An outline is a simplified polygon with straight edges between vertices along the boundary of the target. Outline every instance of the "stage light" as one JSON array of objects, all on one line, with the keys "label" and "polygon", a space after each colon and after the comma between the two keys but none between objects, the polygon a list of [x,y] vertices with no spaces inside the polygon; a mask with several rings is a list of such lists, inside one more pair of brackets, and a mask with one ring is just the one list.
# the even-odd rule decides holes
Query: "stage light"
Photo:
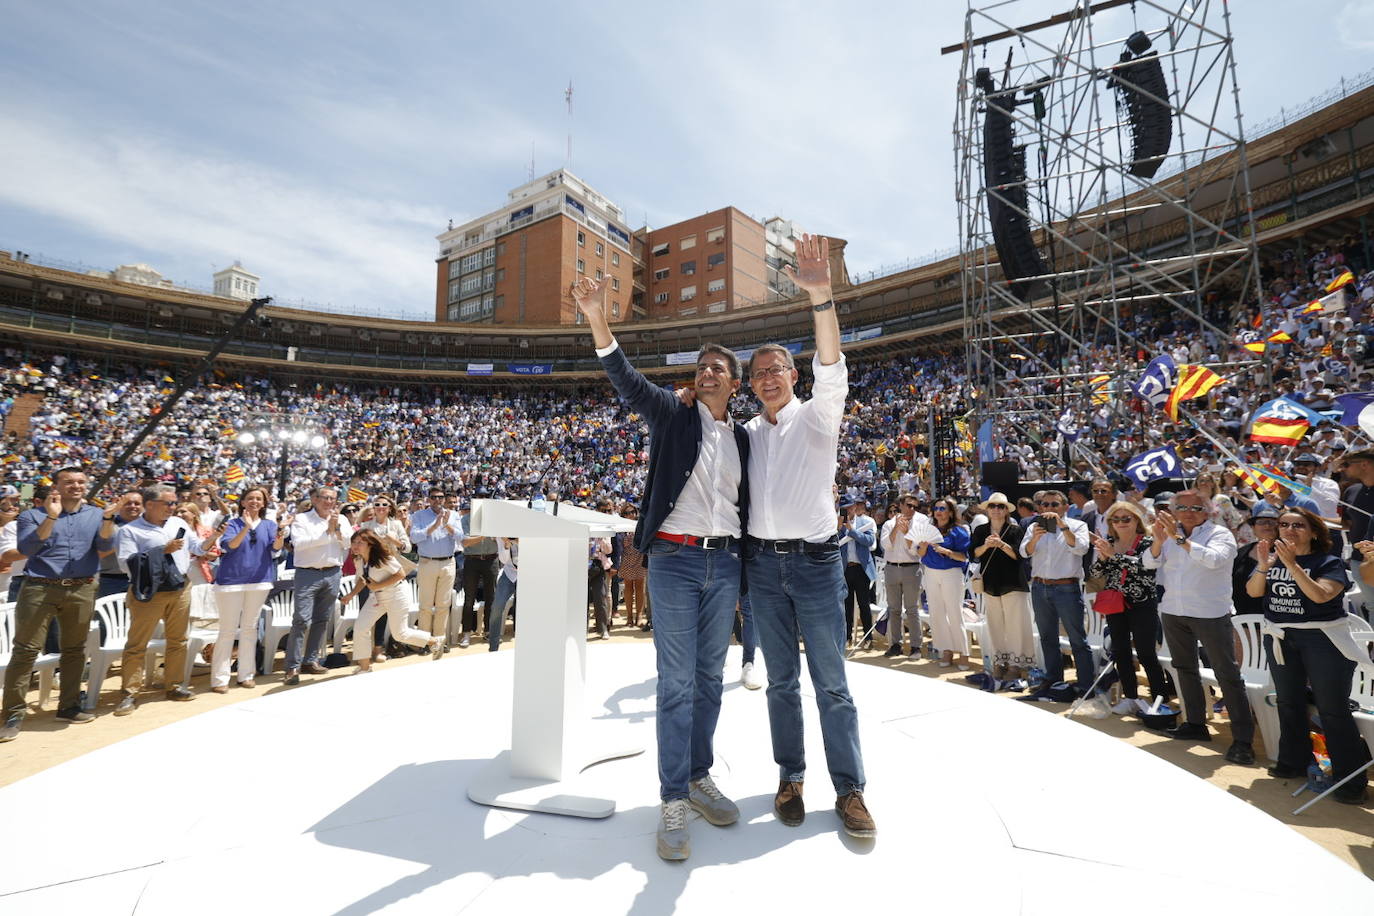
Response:
[{"label": "stage light", "polygon": [[246,431],[238,435],[237,440],[239,443],[246,446],[251,445],[257,440],[253,433]]},{"label": "stage light", "polygon": [[315,448],[320,448],[324,446],[326,442],[325,437],[318,435],[316,435],[310,438],[310,445]]},{"label": "stage light", "polygon": [[292,435],[292,441],[297,444],[304,444],[307,439],[307,433],[302,430],[297,430]]},{"label": "stage light", "polygon": [[285,429],[279,429],[277,432],[277,438],[284,442],[290,438],[291,434],[289,430]]}]

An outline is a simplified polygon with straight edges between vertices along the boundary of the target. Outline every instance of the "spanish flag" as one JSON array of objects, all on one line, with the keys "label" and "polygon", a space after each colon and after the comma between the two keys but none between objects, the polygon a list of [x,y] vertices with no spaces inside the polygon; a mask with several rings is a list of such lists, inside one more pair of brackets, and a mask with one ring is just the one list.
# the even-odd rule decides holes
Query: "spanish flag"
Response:
[{"label": "spanish flag", "polygon": [[1342,288],[1354,282],[1355,278],[1352,272],[1348,269],[1344,269],[1342,272],[1328,283],[1325,288],[1326,292],[1330,293]]},{"label": "spanish flag", "polygon": [[356,487],[350,486],[347,491],[347,497],[349,502],[364,502],[368,500],[368,494]]},{"label": "spanish flag", "polygon": [[1110,387],[1111,376],[1107,374],[1102,374],[1090,378],[1090,401],[1094,404],[1109,404],[1111,392]]},{"label": "spanish flag", "polygon": [[1306,419],[1294,418],[1261,417],[1255,420],[1250,435],[1252,441],[1266,442],[1292,446],[1297,444],[1302,440],[1310,426]]},{"label": "spanish flag", "polygon": [[1238,335],[1236,339],[1238,344],[1245,349],[1251,352],[1258,353],[1262,353],[1266,350],[1267,346],[1265,342],[1259,338],[1259,334],[1254,331],[1245,331]]},{"label": "spanish flag", "polygon": [[1333,345],[1330,343],[1326,343],[1319,352],[1321,356],[1328,357],[1333,356]]},{"label": "spanish flag", "polygon": [[236,484],[244,480],[246,475],[241,466],[236,464],[231,466],[226,470],[225,477],[225,481],[230,484]]},{"label": "spanish flag", "polygon": [[1215,387],[1226,380],[1222,377],[1204,366],[1182,365],[1178,367],[1178,380],[1164,405],[1164,410],[1172,420],[1178,420],[1178,407],[1181,402],[1204,396]]},{"label": "spanish flag", "polygon": [[1292,340],[1291,336],[1284,331],[1278,330],[1273,333],[1266,338],[1267,341],[1273,343],[1284,343],[1291,342]]}]

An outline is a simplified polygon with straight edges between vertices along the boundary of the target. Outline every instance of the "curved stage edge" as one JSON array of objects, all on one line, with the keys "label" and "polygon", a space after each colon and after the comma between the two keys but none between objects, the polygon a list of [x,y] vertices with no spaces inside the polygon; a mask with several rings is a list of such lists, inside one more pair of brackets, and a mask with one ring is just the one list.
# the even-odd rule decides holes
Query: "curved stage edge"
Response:
[{"label": "curved stage edge", "polygon": [[[586,790],[616,799],[617,814],[599,821],[491,809],[467,800],[467,780],[509,744],[511,651],[423,664],[291,690],[198,715],[91,753],[0,790],[0,809],[11,826],[0,843],[0,913],[18,914],[417,913],[659,913],[845,911],[856,906],[972,906],[989,913],[1062,914],[1091,906],[1118,914],[1178,909],[1290,915],[1318,898],[1332,912],[1374,912],[1374,883],[1284,825],[1202,780],[1109,736],[1026,704],[874,666],[849,665],[852,692],[858,702],[871,808],[880,829],[876,841],[852,840],[837,827],[813,700],[805,701],[809,767],[804,825],[786,829],[770,813],[778,773],[770,757],[765,695],[727,682],[717,739],[716,782],[741,806],[741,823],[718,829],[693,816],[691,860],[665,864],[653,850],[658,811],[653,729],[654,659],[650,645],[589,646],[586,696],[595,727],[644,742],[647,753],[594,766],[579,776]],[[726,678],[738,672],[739,648],[732,648]]]}]

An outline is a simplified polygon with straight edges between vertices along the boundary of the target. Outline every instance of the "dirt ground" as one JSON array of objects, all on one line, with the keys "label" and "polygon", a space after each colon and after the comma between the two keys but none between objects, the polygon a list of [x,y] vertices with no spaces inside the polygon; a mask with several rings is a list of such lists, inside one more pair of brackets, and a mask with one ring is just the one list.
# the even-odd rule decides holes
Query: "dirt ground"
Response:
[{"label": "dirt ground", "polygon": [[[1369,807],[1356,808],[1325,800],[1297,817],[1290,812],[1311,795],[1290,798],[1298,782],[1269,778],[1263,766],[1243,767],[1227,763],[1222,756],[1229,743],[1229,725],[1223,716],[1210,722],[1218,733],[1210,745],[1175,741],[1142,728],[1136,719],[1112,716],[1102,720],[1076,718],[1083,726],[1098,729],[1185,769],[1275,817],[1323,847],[1368,877],[1374,878],[1374,816]],[[223,696],[208,691],[208,667],[198,667],[191,683],[198,696],[192,702],[171,702],[152,691],[133,715],[119,719],[111,715],[119,682],[115,676],[106,681],[94,723],[73,726],[55,719],[55,694],[45,709],[26,718],[19,740],[0,746],[0,785],[8,785],[54,765],[189,716],[283,690],[309,689],[312,682],[351,676],[351,666],[316,677],[305,676],[298,687],[284,687],[281,672],[258,678],[255,689],[233,687]],[[967,672],[939,668],[933,660],[883,659],[881,649],[856,653],[856,662],[897,669],[915,676],[938,678],[962,684]],[[622,625],[613,630],[610,643],[648,640],[652,635]],[[412,656],[377,665],[378,675],[412,664],[434,664],[428,657]],[[463,656],[488,650],[476,640],[469,649],[455,649],[440,664],[460,663]],[[1064,704],[1039,704],[1046,716],[1064,711]],[[1214,836],[1211,842],[1227,842],[1230,838]],[[593,639],[589,649],[594,653],[600,644]],[[37,691],[30,692],[30,703],[37,701]]]}]

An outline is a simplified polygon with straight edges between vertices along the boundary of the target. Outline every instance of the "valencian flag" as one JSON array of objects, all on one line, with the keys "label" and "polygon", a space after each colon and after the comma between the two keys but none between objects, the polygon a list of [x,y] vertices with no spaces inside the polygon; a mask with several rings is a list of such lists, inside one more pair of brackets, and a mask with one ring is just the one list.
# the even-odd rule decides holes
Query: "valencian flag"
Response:
[{"label": "valencian flag", "polygon": [[1091,378],[1089,383],[1090,387],[1090,399],[1092,404],[1109,404],[1111,392],[1111,376],[1107,374],[1101,374]]},{"label": "valencian flag", "polygon": [[349,502],[364,502],[368,500],[368,494],[365,492],[353,486],[349,486],[347,490],[347,498]]},{"label": "valencian flag", "polygon": [[1334,292],[1354,282],[1355,278],[1353,273],[1347,268],[1334,278],[1326,285],[1325,290],[1329,293]]},{"label": "valencian flag", "polygon": [[1211,390],[1225,381],[1223,377],[1203,366],[1185,365],[1178,367],[1178,378],[1177,383],[1165,402],[1164,409],[1171,419],[1178,420],[1178,405],[1183,401],[1205,396]]},{"label": "valencian flag", "polygon": [[1263,353],[1266,348],[1265,340],[1261,340],[1258,331],[1251,331],[1245,331],[1237,335],[1236,342],[1242,347],[1250,352],[1259,353]]},{"label": "valencian flag", "polygon": [[236,484],[242,482],[245,478],[245,473],[239,465],[235,464],[230,466],[226,471],[225,476],[225,481],[230,484]]},{"label": "valencian flag", "polygon": [[1234,470],[1245,482],[1257,490],[1276,494],[1280,485],[1300,494],[1307,495],[1311,494],[1311,487],[1290,478],[1273,465],[1250,464],[1238,467]]}]

